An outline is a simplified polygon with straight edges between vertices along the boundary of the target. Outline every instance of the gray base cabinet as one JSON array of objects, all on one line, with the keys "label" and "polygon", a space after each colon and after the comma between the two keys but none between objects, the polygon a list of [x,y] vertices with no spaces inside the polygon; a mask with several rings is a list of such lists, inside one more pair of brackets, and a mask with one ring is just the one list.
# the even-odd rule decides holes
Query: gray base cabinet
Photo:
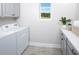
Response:
[{"label": "gray base cabinet", "polygon": [[66,33],[62,33],[62,30],[61,33],[61,48],[63,55],[79,55],[79,54],[73,46],[67,37],[64,35]]}]

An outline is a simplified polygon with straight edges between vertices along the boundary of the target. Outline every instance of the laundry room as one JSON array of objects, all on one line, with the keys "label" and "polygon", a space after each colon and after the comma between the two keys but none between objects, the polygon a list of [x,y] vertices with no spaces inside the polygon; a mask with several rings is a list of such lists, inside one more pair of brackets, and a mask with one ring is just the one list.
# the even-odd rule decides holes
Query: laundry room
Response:
[{"label": "laundry room", "polygon": [[42,3],[0,3],[0,55],[79,55],[79,44],[78,46],[79,40],[79,11],[78,13],[79,9],[79,3],[55,3],[47,2],[49,3],[44,3],[40,2]]}]

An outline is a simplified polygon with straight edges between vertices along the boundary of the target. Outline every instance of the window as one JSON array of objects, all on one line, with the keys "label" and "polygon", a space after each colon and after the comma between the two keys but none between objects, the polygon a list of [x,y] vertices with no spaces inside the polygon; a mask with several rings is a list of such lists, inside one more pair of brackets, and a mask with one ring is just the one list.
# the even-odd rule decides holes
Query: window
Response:
[{"label": "window", "polygon": [[49,20],[51,17],[51,4],[49,3],[41,3],[40,8],[40,16],[41,20]]}]

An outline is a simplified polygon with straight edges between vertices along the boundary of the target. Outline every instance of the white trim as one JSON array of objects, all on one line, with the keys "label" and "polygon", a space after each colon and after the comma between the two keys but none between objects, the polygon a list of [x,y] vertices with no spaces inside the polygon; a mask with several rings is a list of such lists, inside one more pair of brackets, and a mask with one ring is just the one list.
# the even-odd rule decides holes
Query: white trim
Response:
[{"label": "white trim", "polygon": [[45,47],[56,48],[61,48],[60,45],[61,44],[52,44],[46,43],[34,42],[30,42],[30,44],[28,45],[33,46],[41,47]]}]

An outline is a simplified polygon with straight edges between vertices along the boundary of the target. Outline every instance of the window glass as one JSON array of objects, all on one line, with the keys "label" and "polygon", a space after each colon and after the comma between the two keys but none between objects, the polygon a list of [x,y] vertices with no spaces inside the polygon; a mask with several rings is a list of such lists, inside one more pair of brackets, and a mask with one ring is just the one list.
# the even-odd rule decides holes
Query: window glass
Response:
[{"label": "window glass", "polygon": [[51,4],[49,3],[41,3],[40,9],[41,19],[50,19],[51,17]]}]

